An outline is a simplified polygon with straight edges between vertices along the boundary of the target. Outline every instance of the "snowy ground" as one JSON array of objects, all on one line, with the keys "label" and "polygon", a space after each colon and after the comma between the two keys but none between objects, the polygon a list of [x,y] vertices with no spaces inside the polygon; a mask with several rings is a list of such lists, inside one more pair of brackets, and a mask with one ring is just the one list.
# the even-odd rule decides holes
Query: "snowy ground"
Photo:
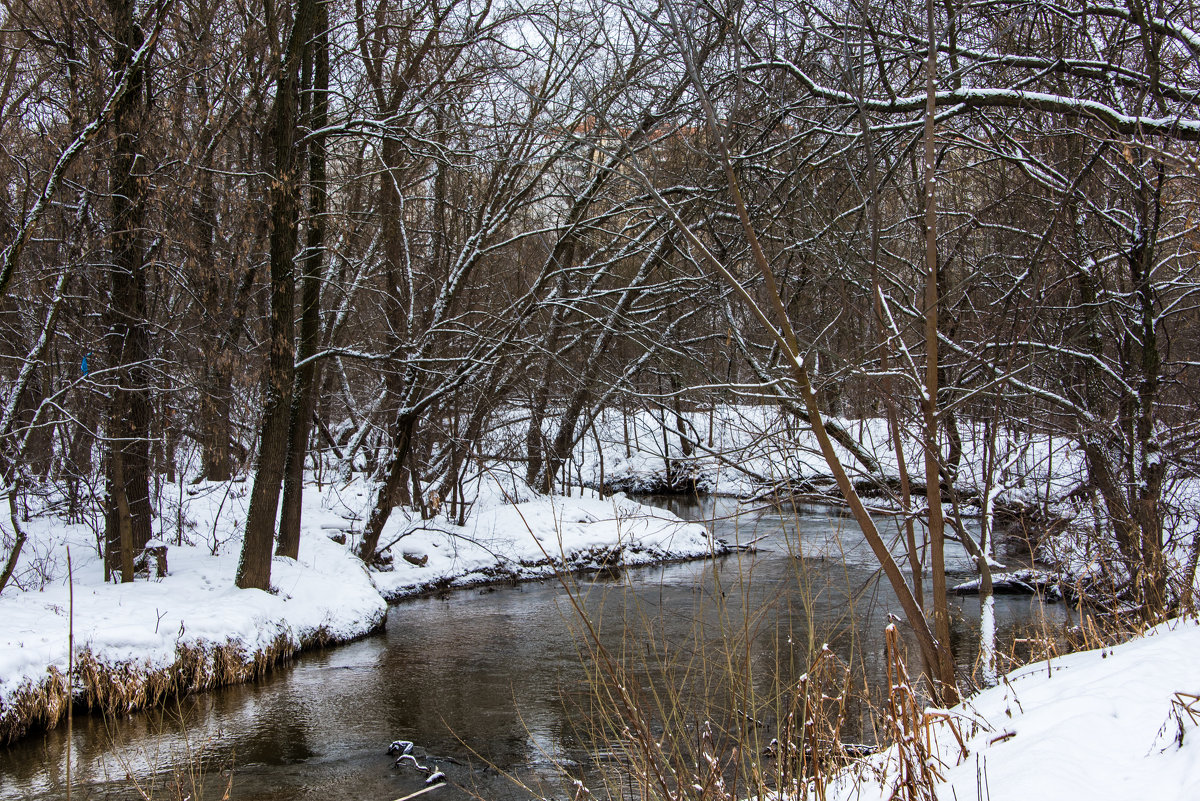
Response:
[{"label": "snowy ground", "polygon": [[[663,485],[669,463],[672,470],[684,472],[703,489],[719,494],[749,496],[780,486],[832,484],[832,477],[809,427],[777,406],[733,405],[683,413],[684,437],[679,437],[676,415],[647,410],[606,409],[597,419],[594,433],[581,441],[573,470],[588,483],[603,483],[634,491],[653,490]],[[1014,504],[1060,501],[1078,487],[1085,475],[1083,456],[1071,440],[1002,432],[996,446],[1001,455],[994,480],[1003,499]],[[900,472],[884,418],[831,419],[830,423],[839,426],[879,463],[878,475],[895,480]],[[968,495],[980,494],[984,486],[984,429],[959,425],[964,445],[957,486]],[[905,458],[914,484],[923,483],[923,446],[913,430],[902,437]],[[873,477],[844,447],[834,446],[852,477],[865,480]],[[692,452],[685,458],[682,439],[690,440]],[[500,437],[518,442],[509,434],[500,431]]]},{"label": "snowy ground", "polygon": [[383,623],[388,601],[436,588],[548,576],[565,566],[571,570],[707,556],[716,548],[705,528],[619,496],[532,497],[526,490],[523,502],[496,487],[480,487],[468,524],[459,527],[442,517],[422,521],[397,510],[383,534],[382,543],[392,543],[393,570],[368,571],[351,550],[374,497],[369,484],[361,481],[307,490],[299,560],[276,558],[272,566],[272,594],[233,586],[250,486],[244,483],[165,487],[157,521],[159,537],[168,543],[169,575],[162,579],[143,577],[129,585],[105,584],[94,525],[69,525],[54,517],[36,517],[24,526],[31,537],[16,575],[20,586],[8,586],[0,600],[0,744],[21,726],[18,719],[41,716],[50,722],[62,714],[60,689],[68,660],[68,631],[72,608],[66,553],[70,548],[74,595],[73,620],[76,655],[134,683],[154,684],[201,654],[199,687],[249,677],[245,671],[222,676],[217,664],[232,655],[248,666],[264,658],[275,659],[315,643],[347,641],[371,633]]},{"label": "snowy ground", "polygon": [[[683,437],[675,415],[657,410],[605,410],[579,446],[570,473],[574,481],[592,486],[609,486],[630,491],[658,491],[671,485],[669,475],[685,476],[707,492],[745,497],[800,491],[835,498],[839,495],[810,428],[776,406],[733,405],[683,413]],[[963,449],[956,484],[964,515],[978,515],[985,491],[990,492],[993,508],[1026,513],[1043,525],[1055,520],[1055,536],[1041,540],[1038,559],[1055,567],[1069,583],[1086,582],[1101,575],[1101,565],[1118,566],[1110,538],[1095,536],[1105,526],[1099,501],[1089,479],[1082,450],[1073,438],[1004,430],[997,434],[995,467],[989,479],[984,470],[985,428],[962,420],[960,428]],[[1200,532],[1200,480],[1170,470],[1163,492],[1166,563],[1174,584],[1183,585],[1193,562],[1193,540]],[[835,448],[851,476],[869,491],[871,505],[894,508],[896,500],[872,485],[872,479],[898,480],[899,468],[884,419],[832,419],[878,463],[878,472],[867,471],[845,447]],[[923,487],[923,451],[915,428],[902,435],[904,455],[913,485]],[[511,443],[525,441],[519,421],[510,430],[497,433]],[[691,442],[691,455],[684,456],[684,440]],[[1200,577],[1189,576],[1200,595]],[[912,500],[919,509],[925,498],[919,496]],[[947,501],[946,514],[955,512]]]},{"label": "snowy ground", "polygon": [[[1194,801],[1200,794],[1200,629],[1196,622],[1176,620],[1151,630],[1147,635],[1115,647],[1072,654],[1018,669],[1000,684],[950,711],[965,742],[965,754],[946,724],[935,724],[935,766],[942,779],[935,784],[936,798],[960,801],[1028,801],[1033,798],[1066,801],[1128,801],[1142,798],[1157,801]],[[884,801],[892,797],[898,780],[896,749],[874,757],[827,788],[828,801]]]},{"label": "snowy ground", "polygon": [[[589,491],[568,497],[539,498],[509,475],[505,487],[488,478],[469,491],[474,501],[465,527],[439,516],[427,521],[397,508],[382,537],[392,556],[392,570],[369,572],[351,552],[375,496],[366,479],[311,488],[306,496],[300,559],[275,559],[271,594],[233,587],[250,486],[245,482],[169,486],[157,494],[156,534],[168,545],[169,576],[123,585],[104,584],[97,546],[100,520],[68,525],[53,516],[36,516],[25,526],[31,538],[11,586],[0,597],[0,744],[29,720],[61,718],[71,605],[65,546],[71,546],[76,654],[127,683],[153,685],[155,677],[179,672],[185,656],[206,668],[178,687],[185,690],[223,681],[217,663],[253,664],[257,657],[278,658],[313,643],[348,640],[368,634],[382,624],[388,601],[438,588],[545,576],[563,568],[578,569],[705,556],[716,547],[705,529],[617,496],[602,500]],[[1123,798],[1200,799],[1200,712],[1192,694],[1199,694],[1200,629],[1188,622],[1105,652],[1082,653],[1023,669],[959,709],[969,752],[964,758],[946,729],[938,737],[945,781],[939,798],[976,799],[1078,798],[1094,801]],[[686,468],[699,486],[726,494],[755,494],[776,483],[818,482],[828,474],[807,433],[774,409],[748,406],[687,415],[697,449]],[[651,489],[661,486],[682,455],[677,435],[664,432],[662,415],[613,411],[600,419],[570,467],[574,482]],[[1049,505],[1088,524],[1089,510],[1071,497],[1083,477],[1079,455],[1069,442],[1009,438],[1002,445],[1001,496],[1011,502]],[[896,471],[881,421],[845,422],[846,427],[879,457],[884,476]],[[839,788],[840,800],[888,798],[889,784],[868,780]],[[963,486],[982,486],[978,442],[968,435],[962,471]],[[910,465],[919,463],[919,445],[911,442]],[[1086,567],[1091,554],[1067,554]],[[1200,497],[1193,487],[1179,486],[1184,496]]]}]

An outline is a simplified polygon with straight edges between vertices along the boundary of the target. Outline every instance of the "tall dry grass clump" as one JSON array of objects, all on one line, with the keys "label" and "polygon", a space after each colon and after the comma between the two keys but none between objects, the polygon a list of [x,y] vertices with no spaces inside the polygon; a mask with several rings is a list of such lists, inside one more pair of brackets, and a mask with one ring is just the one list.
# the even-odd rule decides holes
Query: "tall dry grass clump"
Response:
[{"label": "tall dry grass clump", "polygon": [[[808,562],[793,548],[789,562],[793,574],[782,581],[756,578],[754,556],[736,554],[711,563],[708,587],[695,589],[691,636],[682,641],[664,626],[656,593],[627,583],[581,586],[571,576],[560,576],[574,614],[577,642],[590,679],[589,695],[576,716],[579,738],[590,745],[595,764],[586,773],[575,772],[575,797],[669,801],[725,801],[813,792],[822,799],[828,780],[872,747],[844,742],[861,738],[865,691],[861,674],[851,669],[855,648],[848,659],[824,644],[820,627],[842,626],[815,620],[818,577],[809,574]],[[624,635],[615,640],[611,632],[613,608],[619,608]],[[620,598],[596,598],[596,594],[621,592]]]},{"label": "tall dry grass clump", "polygon": [[893,622],[885,631],[888,690],[882,718],[890,748],[888,755],[893,764],[888,772],[892,785],[891,797],[900,801],[937,801],[936,785],[943,778],[939,770],[940,751],[937,742],[937,731],[948,731],[958,743],[963,759],[968,754],[955,719],[943,710],[926,709],[923,699],[918,694],[908,673],[898,630]]},{"label": "tall dry grass clump", "polygon": [[55,667],[51,666],[41,681],[35,683],[27,681],[10,694],[7,703],[0,702],[0,745],[8,745],[31,731],[52,728],[66,716],[68,693],[67,677]]},{"label": "tall dry grass clump", "polygon": [[[282,629],[266,646],[249,651],[242,644],[232,640],[222,643],[176,643],[175,661],[166,667],[154,667],[147,662],[129,661],[109,662],[86,647],[74,649],[73,702],[86,711],[108,717],[124,715],[137,710],[160,708],[169,700],[195,692],[258,680],[302,651],[343,642],[323,626],[297,636]],[[39,681],[27,681],[0,704],[0,746],[7,745],[34,731],[53,728],[65,719],[70,695],[66,674],[51,665]],[[381,630],[386,622],[382,615],[367,634]]]},{"label": "tall dry grass clump", "polygon": [[[175,661],[164,669],[133,661],[108,662],[87,648],[77,649],[74,662],[74,702],[87,711],[108,716],[121,716],[136,710],[160,707],[169,699],[198,691],[256,680],[267,674],[274,666],[292,658],[301,648],[287,633],[279,633],[269,645],[250,653],[240,644],[232,641],[221,644],[177,644]],[[67,676],[52,665],[40,681],[25,683],[0,706],[0,744],[7,745],[33,731],[53,728],[66,717],[69,698]]]},{"label": "tall dry grass clump", "polygon": [[808,670],[794,685],[789,701],[789,708],[769,751],[774,763],[773,775],[761,776],[759,784],[776,790],[782,794],[795,797],[811,791],[823,801],[829,777],[835,775],[865,749],[860,745],[848,747],[843,741],[843,729],[847,720],[847,708],[853,688],[850,667],[824,645],[816,654]]}]

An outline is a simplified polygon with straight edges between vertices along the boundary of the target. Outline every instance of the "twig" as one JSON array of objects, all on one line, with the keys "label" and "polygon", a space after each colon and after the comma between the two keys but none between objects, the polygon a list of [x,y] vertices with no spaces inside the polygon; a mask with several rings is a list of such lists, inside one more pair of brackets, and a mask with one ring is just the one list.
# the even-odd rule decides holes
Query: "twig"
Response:
[{"label": "twig", "polygon": [[69,600],[68,660],[67,681],[67,727],[66,750],[66,801],[71,801],[72,791],[71,759],[73,736],[73,615],[74,608],[73,577],[73,570],[69,546],[65,549],[68,568]]},{"label": "twig", "polygon": [[447,786],[444,782],[428,786],[406,796],[394,800],[396,801],[408,801],[431,791]]},{"label": "twig", "polygon": [[1004,742],[1016,736],[1016,732],[1009,730],[989,740],[989,745],[991,745]]}]

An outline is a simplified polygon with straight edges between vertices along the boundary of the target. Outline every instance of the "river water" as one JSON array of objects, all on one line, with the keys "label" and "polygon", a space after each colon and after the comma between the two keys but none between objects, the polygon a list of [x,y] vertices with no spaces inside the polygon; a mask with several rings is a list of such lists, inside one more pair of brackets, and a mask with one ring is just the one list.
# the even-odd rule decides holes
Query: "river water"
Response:
[{"label": "river water", "polygon": [[[451,783],[427,796],[440,801],[478,797],[492,800],[569,797],[563,773],[581,777],[597,790],[612,753],[594,729],[593,663],[584,654],[588,640],[577,607],[584,609],[602,644],[638,685],[695,721],[734,714],[773,725],[770,699],[805,671],[812,648],[827,642],[867,685],[882,686],[884,626],[899,604],[876,575],[874,561],[855,524],[830,507],[745,509],[728,499],[657,499],[685,517],[708,520],[720,538],[757,545],[755,551],[714,559],[502,587],[462,590],[404,602],[390,609],[386,634],[304,656],[260,682],[183,698],[167,713],[140,713],[114,722],[88,717],[76,720],[73,747],[75,799],[111,799],[176,797],[170,786],[179,781],[194,798],[221,799],[230,783],[236,801],[312,800],[389,801],[423,788],[424,776],[412,767],[394,767],[385,749],[393,738],[414,741],[421,764],[441,768]],[[65,726],[0,751],[0,799],[60,799],[64,795]],[[1070,609],[1025,596],[1000,596],[996,611],[1002,641],[1025,639],[1028,631],[1058,632],[1068,621]],[[955,599],[955,649],[961,672],[969,673],[976,656],[977,599]],[[964,551],[948,545],[947,564],[952,579],[972,577]],[[198,763],[204,767],[198,781],[187,766]],[[864,725],[853,733],[859,739],[871,738]]]}]

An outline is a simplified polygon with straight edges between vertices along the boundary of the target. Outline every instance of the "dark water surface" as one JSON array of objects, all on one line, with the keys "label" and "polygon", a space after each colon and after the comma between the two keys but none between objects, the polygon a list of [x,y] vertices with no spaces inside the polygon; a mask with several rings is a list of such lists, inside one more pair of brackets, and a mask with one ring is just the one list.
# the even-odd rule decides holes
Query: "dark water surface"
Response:
[{"label": "dark water surface", "polygon": [[[588,734],[590,661],[581,658],[582,628],[566,588],[557,581],[467,590],[400,603],[389,611],[386,634],[325,651],[309,653],[256,684],[227,688],[183,700],[168,714],[148,713],[108,722],[89,717],[76,721],[73,743],[74,799],[140,798],[135,783],[157,800],[176,797],[167,786],[181,778],[190,794],[189,755],[201,757],[203,798],[220,799],[230,779],[236,801],[308,800],[391,801],[423,788],[425,778],[413,768],[396,768],[384,751],[398,737],[418,743],[421,762],[444,770],[452,784],[422,797],[444,801],[474,797],[500,801],[531,798],[509,776],[534,787],[538,796],[567,799],[561,767],[594,783],[607,764],[604,745]],[[624,663],[642,686],[677,691],[698,719],[723,706],[724,681],[699,665],[723,663],[729,653],[752,670],[749,692],[764,699],[806,670],[809,649],[826,641],[870,683],[882,683],[882,630],[899,605],[884,585],[873,581],[875,563],[855,524],[830,508],[739,510],[736,501],[657,499],[684,516],[710,520],[718,536],[744,543],[757,539],[757,552],[571,579],[607,650]],[[0,799],[64,798],[65,726],[0,751]],[[996,601],[1001,638],[1009,641],[1029,628],[1061,629],[1070,611],[1062,604],[1044,606],[1029,597],[1001,596]],[[969,672],[977,649],[978,602],[969,597],[956,602],[955,639],[960,669]],[[970,577],[962,549],[948,546],[948,569],[957,577]]]}]

